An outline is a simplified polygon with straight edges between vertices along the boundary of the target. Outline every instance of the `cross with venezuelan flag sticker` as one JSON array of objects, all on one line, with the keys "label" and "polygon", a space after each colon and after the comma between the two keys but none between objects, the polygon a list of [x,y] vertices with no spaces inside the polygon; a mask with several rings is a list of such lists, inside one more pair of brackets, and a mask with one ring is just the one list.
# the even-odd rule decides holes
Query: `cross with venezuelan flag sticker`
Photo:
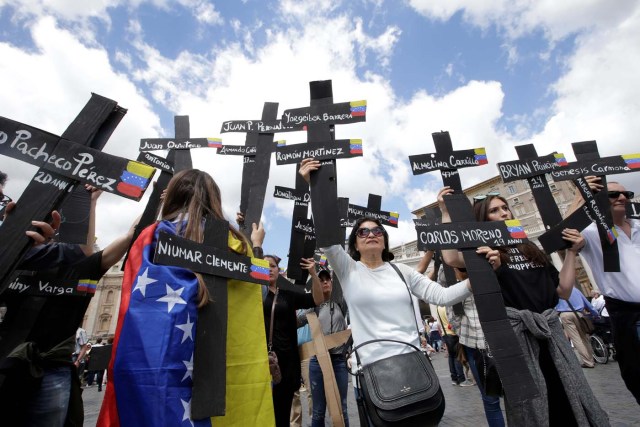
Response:
[{"label": "cross with venezuelan flag sticker", "polygon": [[553,153],[546,156],[538,156],[534,144],[524,144],[515,148],[520,160],[498,163],[498,170],[504,183],[522,179],[526,179],[529,185],[537,207],[544,225],[547,230],[562,221],[562,216],[548,184],[547,175],[556,169],[566,166],[568,163],[563,153]]},{"label": "cross with venezuelan flag sticker", "polygon": [[546,252],[567,248],[567,242],[562,239],[561,233],[564,228],[574,228],[581,231],[594,221],[597,225],[601,242],[603,254],[604,272],[620,272],[619,257],[617,242],[617,233],[613,225],[607,191],[592,193],[584,177],[591,175],[600,177],[603,188],[607,189],[606,175],[636,172],[640,171],[640,154],[635,154],[601,157],[598,148],[596,141],[584,141],[572,143],[572,147],[577,160],[554,170],[550,173],[554,181],[572,180],[585,201],[583,205],[569,216],[538,238]]},{"label": "cross with venezuelan flag sticker", "polygon": [[[435,154],[410,157],[413,173],[440,170],[444,185],[452,188],[454,192],[444,197],[445,204],[452,222],[423,227],[416,223],[418,240],[425,242],[425,248],[437,249],[439,244],[450,243],[459,248],[463,255],[468,276],[471,283],[481,325],[497,366],[505,391],[512,401],[517,402],[528,400],[536,396],[535,384],[528,367],[521,348],[517,345],[517,339],[508,319],[499,283],[492,267],[485,258],[476,253],[477,244],[465,243],[466,239],[458,238],[459,246],[450,239],[452,229],[460,236],[486,235],[483,231],[488,224],[476,222],[470,201],[463,192],[459,175],[458,168],[488,164],[484,149],[454,151],[451,139],[448,132],[438,132],[432,134],[436,150]],[[504,230],[500,233],[490,231],[489,234],[504,239],[504,245],[510,245],[510,240],[517,241],[521,232],[516,224],[510,224],[511,230]],[[510,227],[502,223],[502,227]]]},{"label": "cross with venezuelan flag sticker", "polygon": [[398,227],[399,213],[395,212],[383,211],[381,208],[382,196],[370,193],[368,196],[368,202],[366,207],[350,204],[348,205],[347,218],[343,221],[343,225],[350,227],[354,225],[356,220],[364,216],[372,217],[378,219],[384,226],[388,226],[396,228]]},{"label": "cross with venezuelan flag sticker", "polygon": [[227,221],[214,220],[210,217],[205,217],[204,241],[202,244],[174,235],[160,232],[153,263],[183,267],[202,274],[211,302],[198,309],[198,323],[196,332],[193,375],[193,389],[191,407],[191,415],[194,420],[225,415],[226,397],[226,363],[228,316],[228,279],[259,284],[268,285],[269,277],[269,265],[267,261],[234,253],[229,248],[229,225]]},{"label": "cross with venezuelan flag sticker", "polygon": [[323,247],[344,243],[344,232],[340,226],[340,213],[338,207],[336,158],[362,156],[362,140],[337,140],[335,136],[335,125],[365,122],[367,105],[365,100],[337,103],[333,102],[332,80],[310,82],[310,106],[285,110],[282,116],[282,124],[289,126],[305,126],[307,133],[307,142],[302,150],[282,152],[283,158],[291,155],[297,164],[306,158],[318,159],[321,163],[320,169],[311,173],[310,182],[311,197],[315,201],[312,205],[313,217],[317,229],[322,231],[316,235],[318,246]]}]

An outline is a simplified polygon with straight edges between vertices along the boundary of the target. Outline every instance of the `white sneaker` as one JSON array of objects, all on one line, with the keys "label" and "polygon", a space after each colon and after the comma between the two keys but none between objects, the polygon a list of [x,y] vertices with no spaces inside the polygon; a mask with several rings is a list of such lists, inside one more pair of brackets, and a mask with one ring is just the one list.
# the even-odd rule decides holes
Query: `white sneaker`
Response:
[{"label": "white sneaker", "polygon": [[474,382],[468,379],[458,385],[462,386],[460,387],[465,387],[477,385]]}]

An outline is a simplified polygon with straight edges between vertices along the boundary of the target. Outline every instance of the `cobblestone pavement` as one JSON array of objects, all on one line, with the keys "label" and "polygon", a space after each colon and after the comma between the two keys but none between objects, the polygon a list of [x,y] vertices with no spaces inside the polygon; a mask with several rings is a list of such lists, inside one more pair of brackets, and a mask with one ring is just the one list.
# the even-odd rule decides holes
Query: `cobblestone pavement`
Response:
[{"label": "cobblestone pavement", "polygon": [[[618,365],[614,360],[605,365],[597,364],[595,368],[583,370],[596,396],[604,410],[609,414],[611,425],[615,427],[640,426],[640,407],[626,388],[620,376]],[[440,425],[446,427],[481,426],[486,424],[478,387],[458,387],[451,384],[445,353],[439,353],[433,357],[433,364],[440,379],[446,399],[446,409],[444,417]],[[83,395],[85,406],[85,426],[94,426],[97,418],[104,393],[97,391],[97,386],[85,388]],[[357,409],[351,385],[350,387],[348,413],[351,427],[359,426]],[[306,397],[303,397],[303,426],[310,426],[310,421],[306,407]]]}]

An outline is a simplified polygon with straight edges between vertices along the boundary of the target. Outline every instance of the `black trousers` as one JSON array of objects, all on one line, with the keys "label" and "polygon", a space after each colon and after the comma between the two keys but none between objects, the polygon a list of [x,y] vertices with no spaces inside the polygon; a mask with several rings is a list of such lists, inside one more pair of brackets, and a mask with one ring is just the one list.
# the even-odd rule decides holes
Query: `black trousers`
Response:
[{"label": "black trousers", "polygon": [[616,349],[617,359],[623,380],[626,386],[635,398],[638,404],[640,404],[640,363],[637,362],[640,355],[640,303],[631,303],[607,297],[605,297],[606,307],[610,316],[614,345]]}]

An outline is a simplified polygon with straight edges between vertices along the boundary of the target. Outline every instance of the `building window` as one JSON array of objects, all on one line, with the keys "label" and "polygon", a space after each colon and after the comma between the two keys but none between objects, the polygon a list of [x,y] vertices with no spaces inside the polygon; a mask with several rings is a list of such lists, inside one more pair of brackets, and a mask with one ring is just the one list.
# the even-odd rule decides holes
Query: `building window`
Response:
[{"label": "building window", "polygon": [[507,188],[509,194],[514,194],[516,193],[516,189],[515,185],[508,185]]},{"label": "building window", "polygon": [[113,296],[114,292],[112,291],[107,292],[106,303],[113,303]]}]

